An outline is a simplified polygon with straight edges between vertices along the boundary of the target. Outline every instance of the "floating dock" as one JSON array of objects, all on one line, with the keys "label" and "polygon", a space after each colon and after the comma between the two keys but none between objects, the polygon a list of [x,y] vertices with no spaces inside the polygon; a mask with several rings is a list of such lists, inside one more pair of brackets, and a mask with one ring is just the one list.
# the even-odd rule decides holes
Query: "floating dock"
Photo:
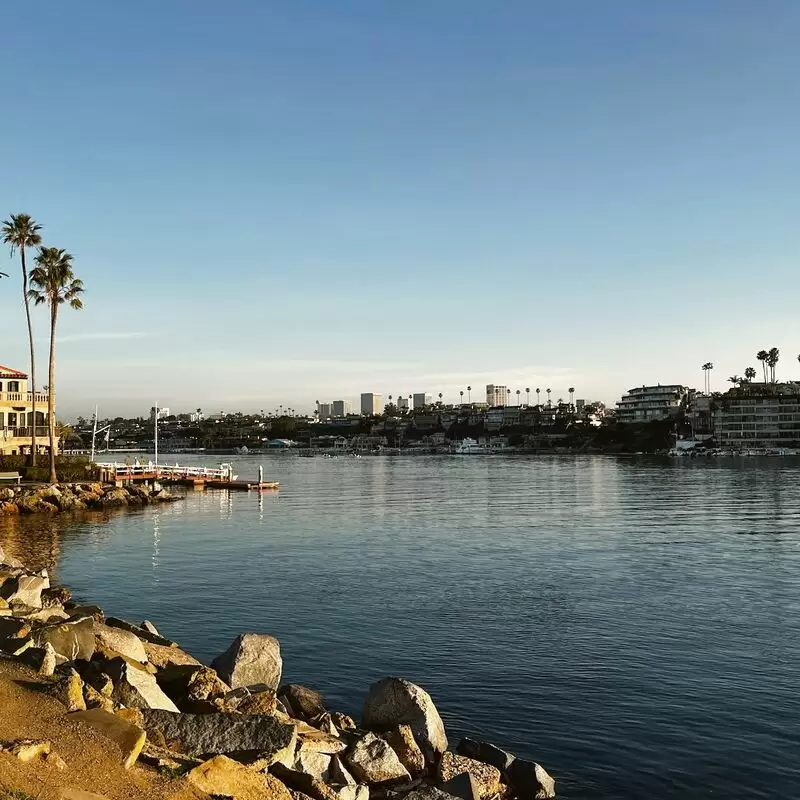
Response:
[{"label": "floating dock", "polygon": [[112,483],[121,486],[127,482],[160,481],[165,484],[189,486],[199,489],[221,489],[247,491],[276,491],[281,487],[278,481],[263,481],[263,467],[259,466],[257,479],[250,481],[238,480],[238,476],[233,474],[232,464],[224,464],[217,468],[195,467],[176,465],[156,465],[151,462],[147,464],[128,464],[104,463],[95,465],[100,469],[101,481]]}]

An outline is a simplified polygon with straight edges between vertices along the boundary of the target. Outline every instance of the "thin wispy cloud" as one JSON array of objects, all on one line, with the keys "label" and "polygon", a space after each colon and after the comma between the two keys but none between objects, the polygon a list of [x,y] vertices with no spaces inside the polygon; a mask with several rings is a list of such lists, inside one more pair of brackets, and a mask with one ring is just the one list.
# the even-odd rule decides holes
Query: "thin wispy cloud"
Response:
[{"label": "thin wispy cloud", "polygon": [[[148,335],[146,332],[116,332],[94,332],[61,336],[58,337],[58,344],[74,342],[90,341],[113,340],[125,340],[142,338]],[[50,341],[43,337],[38,341]]]}]

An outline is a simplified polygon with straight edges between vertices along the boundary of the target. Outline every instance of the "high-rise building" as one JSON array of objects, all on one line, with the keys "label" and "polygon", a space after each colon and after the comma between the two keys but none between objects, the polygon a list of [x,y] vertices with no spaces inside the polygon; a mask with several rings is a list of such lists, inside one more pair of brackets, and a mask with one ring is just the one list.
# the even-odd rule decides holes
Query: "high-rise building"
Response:
[{"label": "high-rise building", "polygon": [[433,402],[432,395],[424,393],[413,393],[413,409],[421,409],[426,406],[430,406]]},{"label": "high-rise building", "polygon": [[382,395],[374,393],[361,393],[361,414],[367,416],[372,416],[380,414],[383,410],[382,403]]},{"label": "high-rise building", "polygon": [[352,414],[352,403],[348,400],[335,400],[332,404],[332,417],[345,417]]},{"label": "high-rise building", "polygon": [[319,403],[319,419],[324,420],[330,418],[332,415],[332,405],[329,403]]},{"label": "high-rise building", "polygon": [[396,404],[398,411],[409,411],[410,403],[409,399],[403,396],[398,396]]},{"label": "high-rise building", "polygon": [[486,401],[489,407],[506,406],[508,403],[508,391],[507,386],[489,384],[486,387]]}]

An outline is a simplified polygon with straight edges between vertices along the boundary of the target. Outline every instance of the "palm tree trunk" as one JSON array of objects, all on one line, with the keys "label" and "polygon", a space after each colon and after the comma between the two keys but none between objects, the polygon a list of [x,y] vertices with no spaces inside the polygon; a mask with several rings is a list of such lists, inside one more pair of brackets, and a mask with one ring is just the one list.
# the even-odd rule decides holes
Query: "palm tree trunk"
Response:
[{"label": "palm tree trunk", "polygon": [[58,305],[54,305],[51,309],[51,326],[50,339],[49,372],[48,413],[49,440],[50,448],[49,460],[50,462],[50,481],[53,485],[58,482],[56,470],[55,435],[54,398],[54,379],[55,357],[55,335]]},{"label": "palm tree trunk", "polygon": [[28,294],[28,280],[25,256],[25,247],[20,248],[21,257],[23,284],[23,294],[29,339],[30,357],[30,389],[32,401],[31,412],[33,420],[33,425],[31,431],[31,447],[30,466],[36,467],[36,399],[35,394],[36,390],[35,371],[35,353]]}]

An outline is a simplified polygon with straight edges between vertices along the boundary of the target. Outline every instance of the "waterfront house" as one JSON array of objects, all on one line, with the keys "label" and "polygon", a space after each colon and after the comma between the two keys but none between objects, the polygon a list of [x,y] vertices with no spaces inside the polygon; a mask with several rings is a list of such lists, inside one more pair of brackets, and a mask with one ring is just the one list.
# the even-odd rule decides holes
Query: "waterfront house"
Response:
[{"label": "waterfront house", "polygon": [[689,389],[681,385],[660,385],[654,386],[644,386],[631,389],[617,403],[617,418],[620,423],[627,423],[645,422],[668,419],[677,415],[689,393]]},{"label": "waterfront house", "polygon": [[[30,453],[32,426],[34,424],[32,407],[34,398],[28,387],[28,377],[25,373],[0,365],[0,455],[17,455]],[[37,452],[42,453],[48,452],[49,448],[47,416],[48,394],[44,392],[37,392],[35,397],[36,409]]]},{"label": "waterfront house", "polygon": [[764,449],[800,449],[800,384],[799,383],[751,384],[731,390],[715,401],[713,414],[715,439],[720,447],[733,450]]}]

